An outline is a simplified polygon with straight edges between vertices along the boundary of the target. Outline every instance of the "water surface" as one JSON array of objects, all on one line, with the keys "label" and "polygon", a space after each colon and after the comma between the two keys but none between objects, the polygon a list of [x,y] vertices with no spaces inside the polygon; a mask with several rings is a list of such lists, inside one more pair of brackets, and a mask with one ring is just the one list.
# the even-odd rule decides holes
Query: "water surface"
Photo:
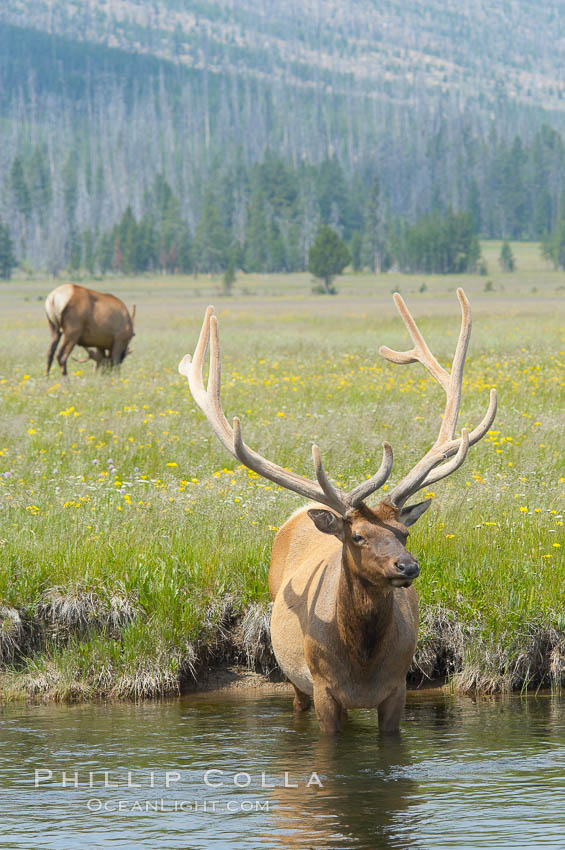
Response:
[{"label": "water surface", "polygon": [[554,696],[475,699],[414,692],[410,694],[401,739],[380,740],[374,711],[354,712],[343,735],[334,741],[320,737],[313,713],[294,718],[289,697],[278,694],[251,697],[209,695],[136,705],[8,706],[0,712],[0,846],[19,848],[191,848],[456,848],[565,847],[565,701]]}]

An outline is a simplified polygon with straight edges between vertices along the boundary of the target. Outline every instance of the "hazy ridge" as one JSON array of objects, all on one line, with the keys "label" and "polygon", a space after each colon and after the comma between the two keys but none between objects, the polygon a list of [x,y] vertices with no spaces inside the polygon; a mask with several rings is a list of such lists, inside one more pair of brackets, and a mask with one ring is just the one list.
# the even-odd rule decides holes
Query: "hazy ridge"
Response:
[{"label": "hazy ridge", "polygon": [[[565,50],[565,29],[557,3],[499,2],[398,3],[249,0],[242,2],[191,2],[187,0],[42,0],[16,0],[0,8],[0,219],[9,222],[19,260],[56,271],[78,256],[76,245],[94,244],[120,220],[129,205],[138,220],[150,212],[157,179],[164,178],[176,196],[176,216],[193,238],[211,197],[229,240],[248,253],[252,218],[269,221],[273,256],[250,270],[301,269],[319,220],[332,225],[348,240],[366,228],[365,209],[375,177],[380,181],[383,215],[413,220],[431,209],[471,210],[482,236],[538,239],[555,226],[565,173],[563,140],[565,85],[560,76]],[[274,155],[283,186],[281,198],[253,198],[258,166]],[[294,209],[280,199],[293,197]]]}]

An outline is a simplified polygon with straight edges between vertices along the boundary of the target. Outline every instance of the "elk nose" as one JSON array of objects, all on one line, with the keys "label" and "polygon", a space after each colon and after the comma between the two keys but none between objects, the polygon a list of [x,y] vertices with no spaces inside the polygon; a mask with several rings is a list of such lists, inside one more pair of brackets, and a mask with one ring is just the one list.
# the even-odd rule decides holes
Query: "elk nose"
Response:
[{"label": "elk nose", "polygon": [[396,561],[395,565],[399,573],[411,579],[416,578],[420,573],[418,562],[414,558],[408,557],[409,558],[404,557]]}]

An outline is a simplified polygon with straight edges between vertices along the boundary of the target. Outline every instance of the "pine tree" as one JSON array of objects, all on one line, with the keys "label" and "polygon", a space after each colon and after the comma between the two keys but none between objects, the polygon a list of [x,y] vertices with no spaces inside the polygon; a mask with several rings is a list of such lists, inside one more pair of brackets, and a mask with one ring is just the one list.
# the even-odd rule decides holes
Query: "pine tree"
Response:
[{"label": "pine tree", "polygon": [[43,146],[38,145],[34,150],[31,158],[30,167],[30,179],[31,201],[33,209],[37,210],[39,215],[40,221],[44,224],[52,199],[52,184],[46,150]]},{"label": "pine tree", "polygon": [[188,234],[185,222],[182,221],[180,202],[163,176],[159,174],[156,178],[153,190],[153,201],[151,211],[155,221],[158,259],[160,267],[171,274],[180,269],[188,272],[191,267],[191,259],[187,250],[187,238]]},{"label": "pine tree", "polygon": [[96,255],[96,262],[102,275],[106,274],[112,267],[113,261],[115,255],[114,248],[114,241],[111,233],[104,233],[100,238],[97,248]]},{"label": "pine tree", "polygon": [[82,243],[77,233],[72,230],[70,237],[70,246],[69,269],[72,272],[76,272],[80,269],[82,258]]},{"label": "pine tree", "polygon": [[94,242],[91,230],[86,230],[83,234],[83,250],[84,264],[90,275],[94,275],[95,267]]},{"label": "pine tree", "polygon": [[337,233],[327,226],[321,226],[309,252],[308,270],[315,276],[323,280],[326,293],[331,294],[335,292],[332,286],[332,282],[335,276],[341,274],[350,260],[349,250]]},{"label": "pine tree", "polygon": [[62,169],[63,187],[63,197],[65,212],[70,227],[74,224],[78,199],[78,155],[75,151],[71,151],[66,160]]},{"label": "pine tree", "polygon": [[185,274],[192,272],[193,268],[193,247],[190,232],[188,226],[184,225],[179,233],[178,254],[178,267],[179,271]]},{"label": "pine tree", "polygon": [[515,259],[509,242],[506,240],[502,243],[499,259],[499,264],[503,272],[514,272],[516,267],[515,263]]},{"label": "pine tree", "polygon": [[205,197],[201,217],[196,228],[194,249],[198,271],[211,272],[223,271],[226,267],[228,256],[229,237],[223,225],[217,203],[212,191],[208,191]]},{"label": "pine tree", "polygon": [[247,237],[245,249],[245,271],[266,271],[268,256],[268,239],[266,202],[259,181],[255,181],[248,204],[247,223]]},{"label": "pine tree", "polygon": [[547,259],[551,259],[556,269],[560,268],[565,270],[565,192],[562,193],[557,219],[552,233],[543,238],[541,247],[542,255]]},{"label": "pine tree", "polygon": [[31,198],[29,186],[25,177],[22,162],[19,156],[16,156],[13,161],[10,173],[10,186],[17,211],[26,219],[31,215]]},{"label": "pine tree", "polygon": [[565,269],[565,217],[560,217],[557,222],[554,232],[553,243],[553,253],[554,263],[557,268]]},{"label": "pine tree", "polygon": [[0,278],[5,279],[9,279],[16,264],[10,232],[7,226],[0,221]]},{"label": "pine tree", "polygon": [[317,182],[317,190],[321,219],[324,224],[336,226],[341,231],[344,226],[346,219],[347,194],[345,177],[341,166],[335,157],[324,162],[319,166]]},{"label": "pine tree", "polygon": [[357,272],[362,269],[362,262],[361,258],[362,250],[362,240],[361,235],[358,231],[353,234],[350,243],[349,248],[351,256],[352,266],[354,271]]},{"label": "pine tree", "polygon": [[479,189],[476,180],[472,177],[469,187],[467,206],[472,222],[473,228],[477,234],[481,232],[482,222],[482,215]]},{"label": "pine tree", "polygon": [[480,259],[480,247],[477,235],[474,231],[471,216],[466,212],[454,213],[450,206],[444,217],[437,211],[423,216],[412,225],[405,226],[394,241],[397,262],[403,270],[416,273],[420,272],[441,274],[470,272],[475,270]]},{"label": "pine tree", "polygon": [[233,259],[230,257],[223,275],[223,286],[224,294],[228,296],[232,294],[233,284],[235,283],[236,277],[235,267]]},{"label": "pine tree", "polygon": [[298,195],[298,183],[296,173],[281,159],[267,150],[264,160],[256,168],[256,175],[257,183],[265,200],[269,203],[276,218],[292,208]]},{"label": "pine tree", "polygon": [[368,267],[371,271],[378,273],[383,272],[385,247],[384,242],[384,225],[380,197],[380,183],[377,176],[373,181],[365,212],[365,225],[362,250],[362,264]]},{"label": "pine tree", "polygon": [[268,236],[268,271],[275,272],[288,271],[286,260],[286,255],[284,243],[280,229],[276,221],[271,219]]}]

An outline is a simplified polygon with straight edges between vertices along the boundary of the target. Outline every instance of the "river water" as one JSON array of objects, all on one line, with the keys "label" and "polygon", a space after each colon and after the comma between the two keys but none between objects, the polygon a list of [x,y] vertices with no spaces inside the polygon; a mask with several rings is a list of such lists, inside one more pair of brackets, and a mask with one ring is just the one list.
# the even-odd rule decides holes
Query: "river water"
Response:
[{"label": "river water", "polygon": [[279,693],[258,696],[214,694],[138,704],[3,707],[0,714],[0,846],[10,848],[153,848],[372,848],[491,848],[565,847],[565,700],[554,695],[474,699],[441,693],[410,693],[402,733],[399,739],[380,740],[374,711],[353,712],[344,733],[336,741],[320,737],[313,713],[293,717],[290,697]]}]

